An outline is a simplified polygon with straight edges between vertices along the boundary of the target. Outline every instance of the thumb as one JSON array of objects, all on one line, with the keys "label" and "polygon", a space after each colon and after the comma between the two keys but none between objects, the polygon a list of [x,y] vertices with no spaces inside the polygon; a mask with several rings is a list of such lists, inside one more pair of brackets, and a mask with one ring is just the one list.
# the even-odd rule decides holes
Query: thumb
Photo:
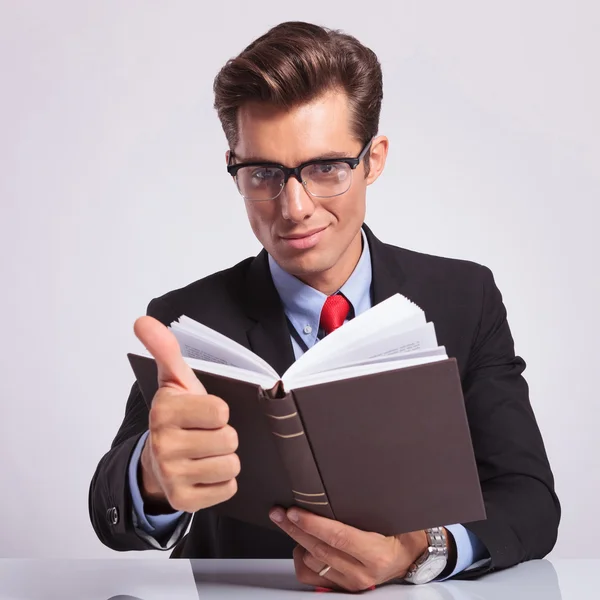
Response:
[{"label": "thumb", "polygon": [[185,363],[181,353],[178,341],[172,332],[161,322],[151,316],[142,316],[134,322],[134,333],[156,360],[158,372],[158,382],[159,388],[167,387],[195,394],[206,394],[206,390],[189,365]]}]

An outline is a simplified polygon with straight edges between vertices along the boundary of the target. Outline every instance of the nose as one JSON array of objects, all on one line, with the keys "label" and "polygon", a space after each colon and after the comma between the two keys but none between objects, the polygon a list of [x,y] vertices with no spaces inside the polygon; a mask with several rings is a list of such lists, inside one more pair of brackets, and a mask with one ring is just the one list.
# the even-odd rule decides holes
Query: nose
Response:
[{"label": "nose", "polygon": [[280,199],[282,215],[284,219],[298,223],[309,218],[313,213],[315,209],[315,205],[313,199],[308,193],[302,184],[295,177],[290,177],[287,183],[281,193]]}]

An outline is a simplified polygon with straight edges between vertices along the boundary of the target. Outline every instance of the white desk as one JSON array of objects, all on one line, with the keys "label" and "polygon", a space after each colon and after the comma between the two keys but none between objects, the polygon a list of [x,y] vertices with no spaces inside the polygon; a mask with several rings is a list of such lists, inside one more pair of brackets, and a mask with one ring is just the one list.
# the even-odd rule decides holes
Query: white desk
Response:
[{"label": "white desk", "polygon": [[[264,599],[315,598],[315,591],[296,582],[292,561],[228,560],[169,560],[139,558],[135,559],[88,560],[48,560],[0,559],[0,600],[193,600]],[[600,560],[545,560],[529,562],[505,571],[488,575],[474,581],[451,581],[420,586],[396,585],[383,586],[360,596],[368,599],[431,600],[576,600],[598,598],[598,591],[594,592],[600,578]],[[330,593],[329,597],[355,597]]]},{"label": "white desk", "polygon": [[107,600],[111,598],[122,600],[198,600],[198,595],[189,560],[118,558],[100,560],[86,559],[0,559],[0,600]]}]

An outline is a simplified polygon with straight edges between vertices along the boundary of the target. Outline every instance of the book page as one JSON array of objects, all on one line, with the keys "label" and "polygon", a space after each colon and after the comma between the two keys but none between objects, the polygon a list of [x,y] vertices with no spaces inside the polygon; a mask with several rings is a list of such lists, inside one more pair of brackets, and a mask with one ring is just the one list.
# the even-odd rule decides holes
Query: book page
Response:
[{"label": "book page", "polygon": [[425,356],[403,360],[401,359],[374,362],[369,364],[349,367],[314,374],[310,374],[296,378],[291,378],[284,376],[282,379],[284,386],[285,392],[295,389],[341,380],[351,379],[357,377],[419,365],[448,359],[444,351],[444,354],[431,356]]},{"label": "book page", "polygon": [[[426,323],[424,312],[416,305],[405,297],[399,294],[395,295],[378,304],[346,323],[313,346],[292,365],[285,374],[290,378],[303,374],[332,369],[331,365],[337,361],[339,355],[351,349],[360,349],[368,342],[379,340],[391,334],[397,335],[405,331],[413,329]],[[356,355],[352,355],[352,362],[356,361]],[[369,358],[368,352],[363,358]]]},{"label": "book page", "polygon": [[342,368],[347,368],[365,365],[395,361],[401,364],[399,361],[404,361],[422,358],[438,356],[445,358],[447,358],[447,354],[444,346],[433,347],[435,348],[422,349],[402,353],[398,353],[386,355],[381,355],[366,359],[361,359],[354,363],[348,363]]},{"label": "book page", "polygon": [[354,344],[342,350],[337,351],[319,365],[311,365],[309,370],[300,368],[293,373],[294,378],[311,373],[317,373],[348,366],[392,358],[402,358],[402,355],[422,351],[438,350],[437,340],[433,323],[431,322],[409,331],[400,331],[400,326],[393,327],[379,338],[363,341],[362,345]]},{"label": "book page", "polygon": [[273,388],[279,379],[277,373],[275,376],[224,364],[212,362],[191,358],[184,358],[185,362],[193,369],[205,372],[255,384],[267,389]]},{"label": "book page", "polygon": [[[259,385],[265,389],[272,389],[280,378],[276,375],[274,376],[230,365],[223,362],[211,361],[188,357],[184,357],[183,361],[193,369],[208,373]],[[144,348],[136,353],[136,354],[153,359],[152,354]],[[202,380],[200,375],[200,382]]]},{"label": "book page", "polygon": [[202,360],[208,362],[217,363],[263,374],[278,379],[278,375],[268,363],[248,349],[227,337],[183,315],[178,322],[174,322],[169,326],[177,339],[183,356],[189,358]]}]

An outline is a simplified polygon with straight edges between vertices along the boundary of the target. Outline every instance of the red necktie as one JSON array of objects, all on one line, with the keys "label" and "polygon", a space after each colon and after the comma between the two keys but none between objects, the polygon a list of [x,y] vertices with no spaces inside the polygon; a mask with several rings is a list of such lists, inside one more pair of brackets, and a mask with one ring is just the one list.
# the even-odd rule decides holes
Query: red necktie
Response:
[{"label": "red necktie", "polygon": [[327,335],[342,325],[346,319],[350,310],[350,303],[342,294],[338,293],[328,297],[325,302],[320,315],[320,327],[324,330],[326,335]]}]

